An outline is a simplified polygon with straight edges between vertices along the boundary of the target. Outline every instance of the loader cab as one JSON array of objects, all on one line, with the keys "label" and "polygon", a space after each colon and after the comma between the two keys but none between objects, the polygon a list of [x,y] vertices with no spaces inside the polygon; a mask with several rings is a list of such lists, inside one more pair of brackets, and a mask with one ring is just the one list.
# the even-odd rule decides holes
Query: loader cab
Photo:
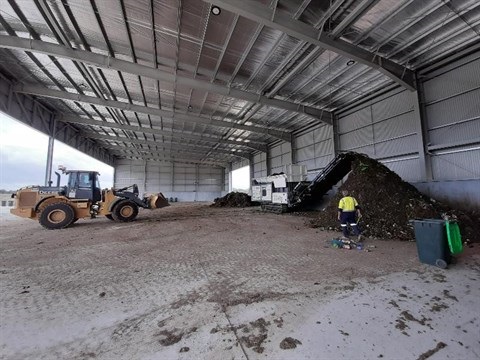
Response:
[{"label": "loader cab", "polygon": [[79,171],[74,170],[70,171],[65,172],[69,177],[66,194],[67,197],[73,199],[87,199],[93,202],[97,202],[101,200],[101,190],[99,180],[99,173],[94,171]]}]

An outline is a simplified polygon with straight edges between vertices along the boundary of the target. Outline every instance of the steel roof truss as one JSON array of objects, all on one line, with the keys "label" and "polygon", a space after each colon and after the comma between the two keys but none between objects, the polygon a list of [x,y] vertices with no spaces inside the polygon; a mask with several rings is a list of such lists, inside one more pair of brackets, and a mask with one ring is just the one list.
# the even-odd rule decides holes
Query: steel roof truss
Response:
[{"label": "steel roof truss", "polygon": [[413,91],[416,86],[414,72],[409,69],[383,57],[347,42],[340,39],[334,39],[323,32],[307,24],[297,20],[292,19],[291,15],[279,9],[273,10],[255,1],[249,0],[244,0],[240,2],[236,0],[203,0],[209,3],[216,5],[226,10],[240,15],[264,25],[270,27],[317,46],[334,52],[380,71],[392,79],[392,80]]}]

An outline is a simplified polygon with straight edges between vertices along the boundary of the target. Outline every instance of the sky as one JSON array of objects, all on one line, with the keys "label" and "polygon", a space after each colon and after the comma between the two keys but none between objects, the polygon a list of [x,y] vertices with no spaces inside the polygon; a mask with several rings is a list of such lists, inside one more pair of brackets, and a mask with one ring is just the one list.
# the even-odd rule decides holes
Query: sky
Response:
[{"label": "sky", "polygon": [[[34,185],[45,185],[45,178],[48,143],[48,136],[0,112],[0,189],[13,191],[25,186]],[[55,185],[57,180],[54,171],[58,171],[58,166],[62,165],[70,169],[99,171],[101,188],[109,188],[113,186],[113,178],[114,168],[99,161],[79,151],[56,140],[54,146],[52,173],[51,179]],[[250,185],[250,171],[248,166],[232,171],[232,188],[248,190]],[[66,185],[67,180],[65,175],[62,175],[61,185]]]},{"label": "sky", "polygon": [[232,189],[238,189],[249,190],[250,186],[250,170],[249,166],[248,166],[232,171]]},{"label": "sky", "polygon": [[[48,146],[48,136],[0,112],[0,189],[7,190],[16,190],[23,186],[34,185],[45,185],[45,177]],[[108,188],[113,186],[113,167],[103,163],[57,140],[54,143],[54,149],[52,171],[52,181],[56,184],[56,176],[53,171],[58,171],[58,166],[62,165],[69,169],[87,170],[98,171],[100,175],[100,183],[102,188]],[[61,185],[66,185],[66,175],[62,176]]]}]

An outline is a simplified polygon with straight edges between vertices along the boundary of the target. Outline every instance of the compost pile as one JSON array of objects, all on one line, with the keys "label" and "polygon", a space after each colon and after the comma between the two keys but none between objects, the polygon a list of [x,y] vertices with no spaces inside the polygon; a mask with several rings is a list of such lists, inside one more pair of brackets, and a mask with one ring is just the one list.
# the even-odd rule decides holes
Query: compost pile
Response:
[{"label": "compost pile", "polygon": [[395,173],[379,162],[362,154],[356,154],[352,166],[352,170],[346,180],[337,193],[324,210],[320,212],[318,218],[311,220],[311,226],[341,231],[337,217],[338,203],[341,197],[341,190],[348,190],[349,194],[357,199],[361,208],[362,216],[358,224],[365,236],[384,239],[414,240],[413,226],[408,221],[414,219],[440,219],[446,217],[457,219],[459,224],[463,240],[479,242],[480,226],[480,213],[469,213],[453,209],[422,194],[412,185],[404,181]]},{"label": "compost pile", "polygon": [[210,206],[217,207],[248,207],[257,205],[259,204],[251,201],[251,196],[247,194],[239,192],[230,192],[223,197],[214,199],[214,203]]}]

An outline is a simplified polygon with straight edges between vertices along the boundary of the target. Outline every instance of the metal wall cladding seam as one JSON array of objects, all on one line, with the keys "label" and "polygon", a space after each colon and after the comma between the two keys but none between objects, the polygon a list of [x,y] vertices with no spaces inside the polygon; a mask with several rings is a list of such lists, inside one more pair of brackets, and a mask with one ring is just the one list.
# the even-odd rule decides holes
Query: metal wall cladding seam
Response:
[{"label": "metal wall cladding seam", "polygon": [[328,139],[333,139],[333,126],[329,125],[325,125],[313,130],[313,139],[314,143],[320,142],[325,140]]},{"label": "metal wall cladding seam", "polygon": [[354,149],[339,149],[342,151],[353,151],[364,154],[368,155],[370,157],[375,158],[375,150],[374,145],[367,145],[359,147],[358,147]]},{"label": "metal wall cladding seam", "polygon": [[253,162],[253,169],[254,177],[258,177],[267,176],[266,161],[266,155],[265,153],[262,153],[254,155]]},{"label": "metal wall cladding seam", "polygon": [[[478,89],[426,106],[426,111],[428,122],[428,130],[439,126],[453,124],[457,122],[474,118],[478,118],[480,115],[480,84]],[[448,81],[444,84],[448,87]]]},{"label": "metal wall cladding seam", "polygon": [[328,165],[328,163],[334,159],[334,157],[333,152],[332,154],[328,154],[324,156],[317,158],[315,158],[315,168],[317,169],[321,169]]},{"label": "metal wall cladding seam", "polygon": [[242,168],[246,166],[249,166],[249,160],[247,159],[243,159],[240,161],[232,163],[232,171],[235,170]]},{"label": "metal wall cladding seam", "polygon": [[326,139],[326,140],[314,144],[314,157],[317,158],[322,158],[326,156],[332,156],[334,152],[334,148],[333,139]]},{"label": "metal wall cladding seam", "polygon": [[338,119],[338,130],[340,134],[347,133],[345,132],[353,131],[361,127],[369,125],[372,123],[372,118],[371,107],[369,106],[361,109],[354,113]]},{"label": "metal wall cladding seam", "polygon": [[406,137],[395,139],[390,140],[383,142],[377,143],[374,145],[375,153],[375,158],[383,158],[387,157],[398,156],[414,152],[418,149],[418,138],[416,134]]},{"label": "metal wall cladding seam", "polygon": [[253,162],[254,164],[261,163],[266,161],[266,153],[261,152],[263,153],[258,153],[253,156]]},{"label": "metal wall cladding seam", "polygon": [[269,151],[271,162],[272,172],[274,169],[280,167],[284,165],[290,164],[292,163],[291,159],[291,144],[285,142],[280,144],[269,149]]},{"label": "metal wall cladding seam", "polygon": [[315,144],[314,146],[313,144],[308,146],[296,149],[296,155],[297,163],[299,163],[306,160],[314,159],[315,155]]},{"label": "metal wall cladding seam", "polygon": [[312,132],[309,132],[304,134],[296,136],[293,138],[293,142],[294,146],[296,149],[300,149],[304,147],[308,146],[314,142],[314,136]]},{"label": "metal wall cladding seam", "polygon": [[416,117],[415,113],[411,112],[405,114],[394,117],[384,121],[373,124],[374,142],[382,141],[387,140],[401,136],[414,133],[417,131],[417,126],[416,122],[419,121]]},{"label": "metal wall cladding seam", "polygon": [[365,145],[373,144],[374,140],[373,136],[372,127],[368,125],[368,127],[361,128],[351,132],[344,134],[339,135],[339,146],[341,150],[350,150],[357,151],[356,149]]},{"label": "metal wall cladding seam", "polygon": [[276,145],[278,146],[274,146],[269,149],[269,156],[272,157],[277,157],[281,155],[282,154],[282,150],[281,145]]},{"label": "metal wall cladding seam", "polygon": [[433,179],[437,180],[453,180],[476,179],[480,179],[480,167],[477,165],[480,164],[480,149],[477,148],[472,150],[447,154],[437,155],[431,157]]},{"label": "metal wall cladding seam", "polygon": [[407,160],[403,159],[399,159],[398,161],[392,161],[384,162],[383,164],[398,175],[405,181],[411,182],[415,182],[422,181],[420,174],[421,174],[420,167],[420,162],[418,158],[412,158]]},{"label": "metal wall cladding seam", "polygon": [[[480,87],[480,57],[468,63],[460,66],[424,82],[423,83],[425,102],[428,103],[457,95]],[[448,82],[448,86],[444,85]]]},{"label": "metal wall cladding seam", "polygon": [[386,119],[402,114],[406,112],[413,111],[416,99],[415,94],[409,91],[405,91],[385,99],[373,104],[372,107],[372,117],[374,123]]},{"label": "metal wall cladding seam", "polygon": [[[437,145],[461,142],[465,140],[471,140],[480,143],[480,117],[474,121],[466,123],[456,124],[449,127],[443,128],[438,129],[429,131],[429,142],[433,145]],[[479,163],[474,166],[480,168]]]},{"label": "metal wall cladding seam", "polygon": [[[306,159],[308,160],[297,161],[296,165],[304,165],[308,168],[306,169],[315,169],[316,167],[316,163],[315,159]],[[312,180],[314,176],[310,177],[308,174],[307,178],[310,180]]]}]

